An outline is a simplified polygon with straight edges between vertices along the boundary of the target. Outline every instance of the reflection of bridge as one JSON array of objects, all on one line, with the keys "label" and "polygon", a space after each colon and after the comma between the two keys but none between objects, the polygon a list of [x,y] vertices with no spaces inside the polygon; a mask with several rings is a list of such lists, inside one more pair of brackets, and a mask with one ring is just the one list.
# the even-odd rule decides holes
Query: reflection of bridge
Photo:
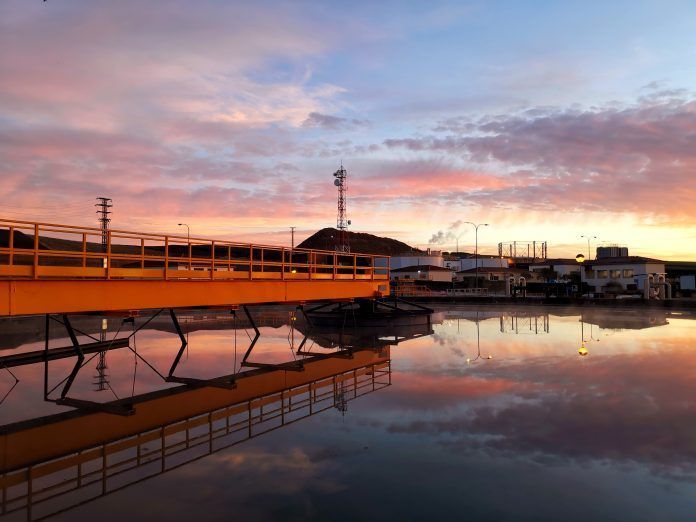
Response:
[{"label": "reflection of bridge", "polygon": [[389,349],[381,351],[365,350],[352,352],[351,357],[320,355],[305,360],[302,372],[273,368],[252,370],[235,376],[235,388],[185,386],[149,393],[132,399],[137,405],[132,416],[124,416],[79,410],[6,426],[0,435],[2,514],[26,511],[27,519],[43,518],[97,498],[328,409],[335,408],[345,411],[346,401],[391,385]]},{"label": "reflection of bridge", "polygon": [[69,313],[206,306],[228,306],[257,303],[272,303],[369,298],[389,293],[389,257],[237,243],[183,236],[148,234],[116,230],[109,230],[104,237],[102,229],[6,220],[0,219],[0,316],[55,313]]}]

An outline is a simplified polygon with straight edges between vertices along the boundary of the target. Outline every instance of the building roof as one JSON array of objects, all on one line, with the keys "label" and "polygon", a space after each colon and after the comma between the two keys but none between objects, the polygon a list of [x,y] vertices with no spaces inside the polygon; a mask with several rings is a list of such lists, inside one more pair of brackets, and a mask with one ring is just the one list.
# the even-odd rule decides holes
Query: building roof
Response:
[{"label": "building roof", "polygon": [[392,269],[391,272],[415,272],[419,271],[426,272],[442,271],[451,272],[451,269],[434,265],[413,265],[409,266],[403,267],[396,269]]},{"label": "building roof", "polygon": [[[528,271],[523,269],[503,267],[478,267],[478,274],[489,273],[498,273],[502,272],[507,273],[523,273]],[[475,268],[465,270],[456,272],[458,274],[477,274],[477,269]]]},{"label": "building roof", "polygon": [[573,258],[555,258],[551,259],[540,260],[537,262],[530,262],[529,265],[532,266],[539,266],[562,265],[581,265]]},{"label": "building roof", "polygon": [[628,264],[640,264],[653,263],[664,264],[665,262],[661,260],[639,256],[622,256],[620,257],[610,257],[597,259],[581,263],[585,266],[605,265]]},{"label": "building roof", "polygon": [[395,254],[390,257],[443,257],[442,251],[429,251],[431,252],[423,251],[407,251]]},{"label": "building roof", "polygon": [[495,255],[487,254],[479,254],[477,255],[473,253],[460,253],[462,259],[473,259],[478,257],[480,259],[510,259],[506,256]]}]

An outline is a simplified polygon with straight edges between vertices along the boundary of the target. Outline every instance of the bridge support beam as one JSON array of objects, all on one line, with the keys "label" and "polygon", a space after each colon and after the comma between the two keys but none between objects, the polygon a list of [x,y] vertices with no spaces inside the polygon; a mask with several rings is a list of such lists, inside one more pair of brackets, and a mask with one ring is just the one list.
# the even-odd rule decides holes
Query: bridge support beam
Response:
[{"label": "bridge support beam", "polygon": [[119,279],[101,280],[77,279],[73,280],[45,279],[18,279],[14,280],[0,280],[0,316],[91,313],[152,309],[211,307],[233,307],[239,305],[347,300],[359,298],[372,298],[388,291],[388,280],[355,279],[349,280],[229,280],[131,280]]}]

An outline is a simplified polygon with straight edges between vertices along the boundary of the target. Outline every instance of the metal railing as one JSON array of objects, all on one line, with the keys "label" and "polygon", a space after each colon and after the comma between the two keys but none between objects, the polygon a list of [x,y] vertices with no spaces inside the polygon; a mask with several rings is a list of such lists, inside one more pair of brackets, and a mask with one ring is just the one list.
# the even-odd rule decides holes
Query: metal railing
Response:
[{"label": "metal railing", "polygon": [[303,249],[235,242],[177,235],[166,235],[116,230],[103,231],[98,228],[0,219],[0,278],[33,279],[61,278],[78,279],[251,280],[320,280],[389,280],[389,256],[338,252],[326,250]]}]

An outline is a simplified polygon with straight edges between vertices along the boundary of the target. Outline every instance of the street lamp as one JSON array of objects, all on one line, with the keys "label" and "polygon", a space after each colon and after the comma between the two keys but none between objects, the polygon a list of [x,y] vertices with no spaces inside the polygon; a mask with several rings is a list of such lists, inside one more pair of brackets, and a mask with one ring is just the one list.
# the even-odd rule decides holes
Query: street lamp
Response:
[{"label": "street lamp", "polygon": [[477,240],[478,234],[478,230],[479,226],[489,226],[489,223],[482,223],[476,224],[472,222],[464,222],[464,224],[470,224],[474,227],[475,231],[475,261],[476,275],[476,279],[475,286],[477,292],[478,290],[478,238]]},{"label": "street lamp", "polygon": [[190,233],[190,228],[188,224],[184,223],[179,223],[178,226],[186,226],[187,230],[187,237],[188,255],[189,261],[188,266],[189,264],[188,269],[191,270],[191,260],[192,254],[191,250]]},{"label": "street lamp", "polygon": [[[479,313],[477,310],[476,315],[476,319],[477,341],[477,356],[473,359],[469,358],[468,357],[466,361],[468,365],[475,361],[482,358],[481,354],[480,343],[480,329],[479,325],[480,321],[479,317]],[[488,360],[493,359],[493,356],[489,354],[484,358]]]},{"label": "street lamp", "polygon": [[588,260],[591,260],[591,249],[590,244],[592,239],[598,239],[598,237],[596,236],[589,236],[581,235],[580,237],[586,239],[588,244]]},{"label": "street lamp", "polygon": [[581,315],[580,319],[581,325],[581,345],[579,349],[578,350],[578,354],[582,357],[587,356],[589,352],[585,345],[584,332],[584,322]]},{"label": "street lamp", "polygon": [[187,239],[190,243],[190,228],[188,224],[184,223],[179,223],[178,226],[186,226],[187,230]]}]

